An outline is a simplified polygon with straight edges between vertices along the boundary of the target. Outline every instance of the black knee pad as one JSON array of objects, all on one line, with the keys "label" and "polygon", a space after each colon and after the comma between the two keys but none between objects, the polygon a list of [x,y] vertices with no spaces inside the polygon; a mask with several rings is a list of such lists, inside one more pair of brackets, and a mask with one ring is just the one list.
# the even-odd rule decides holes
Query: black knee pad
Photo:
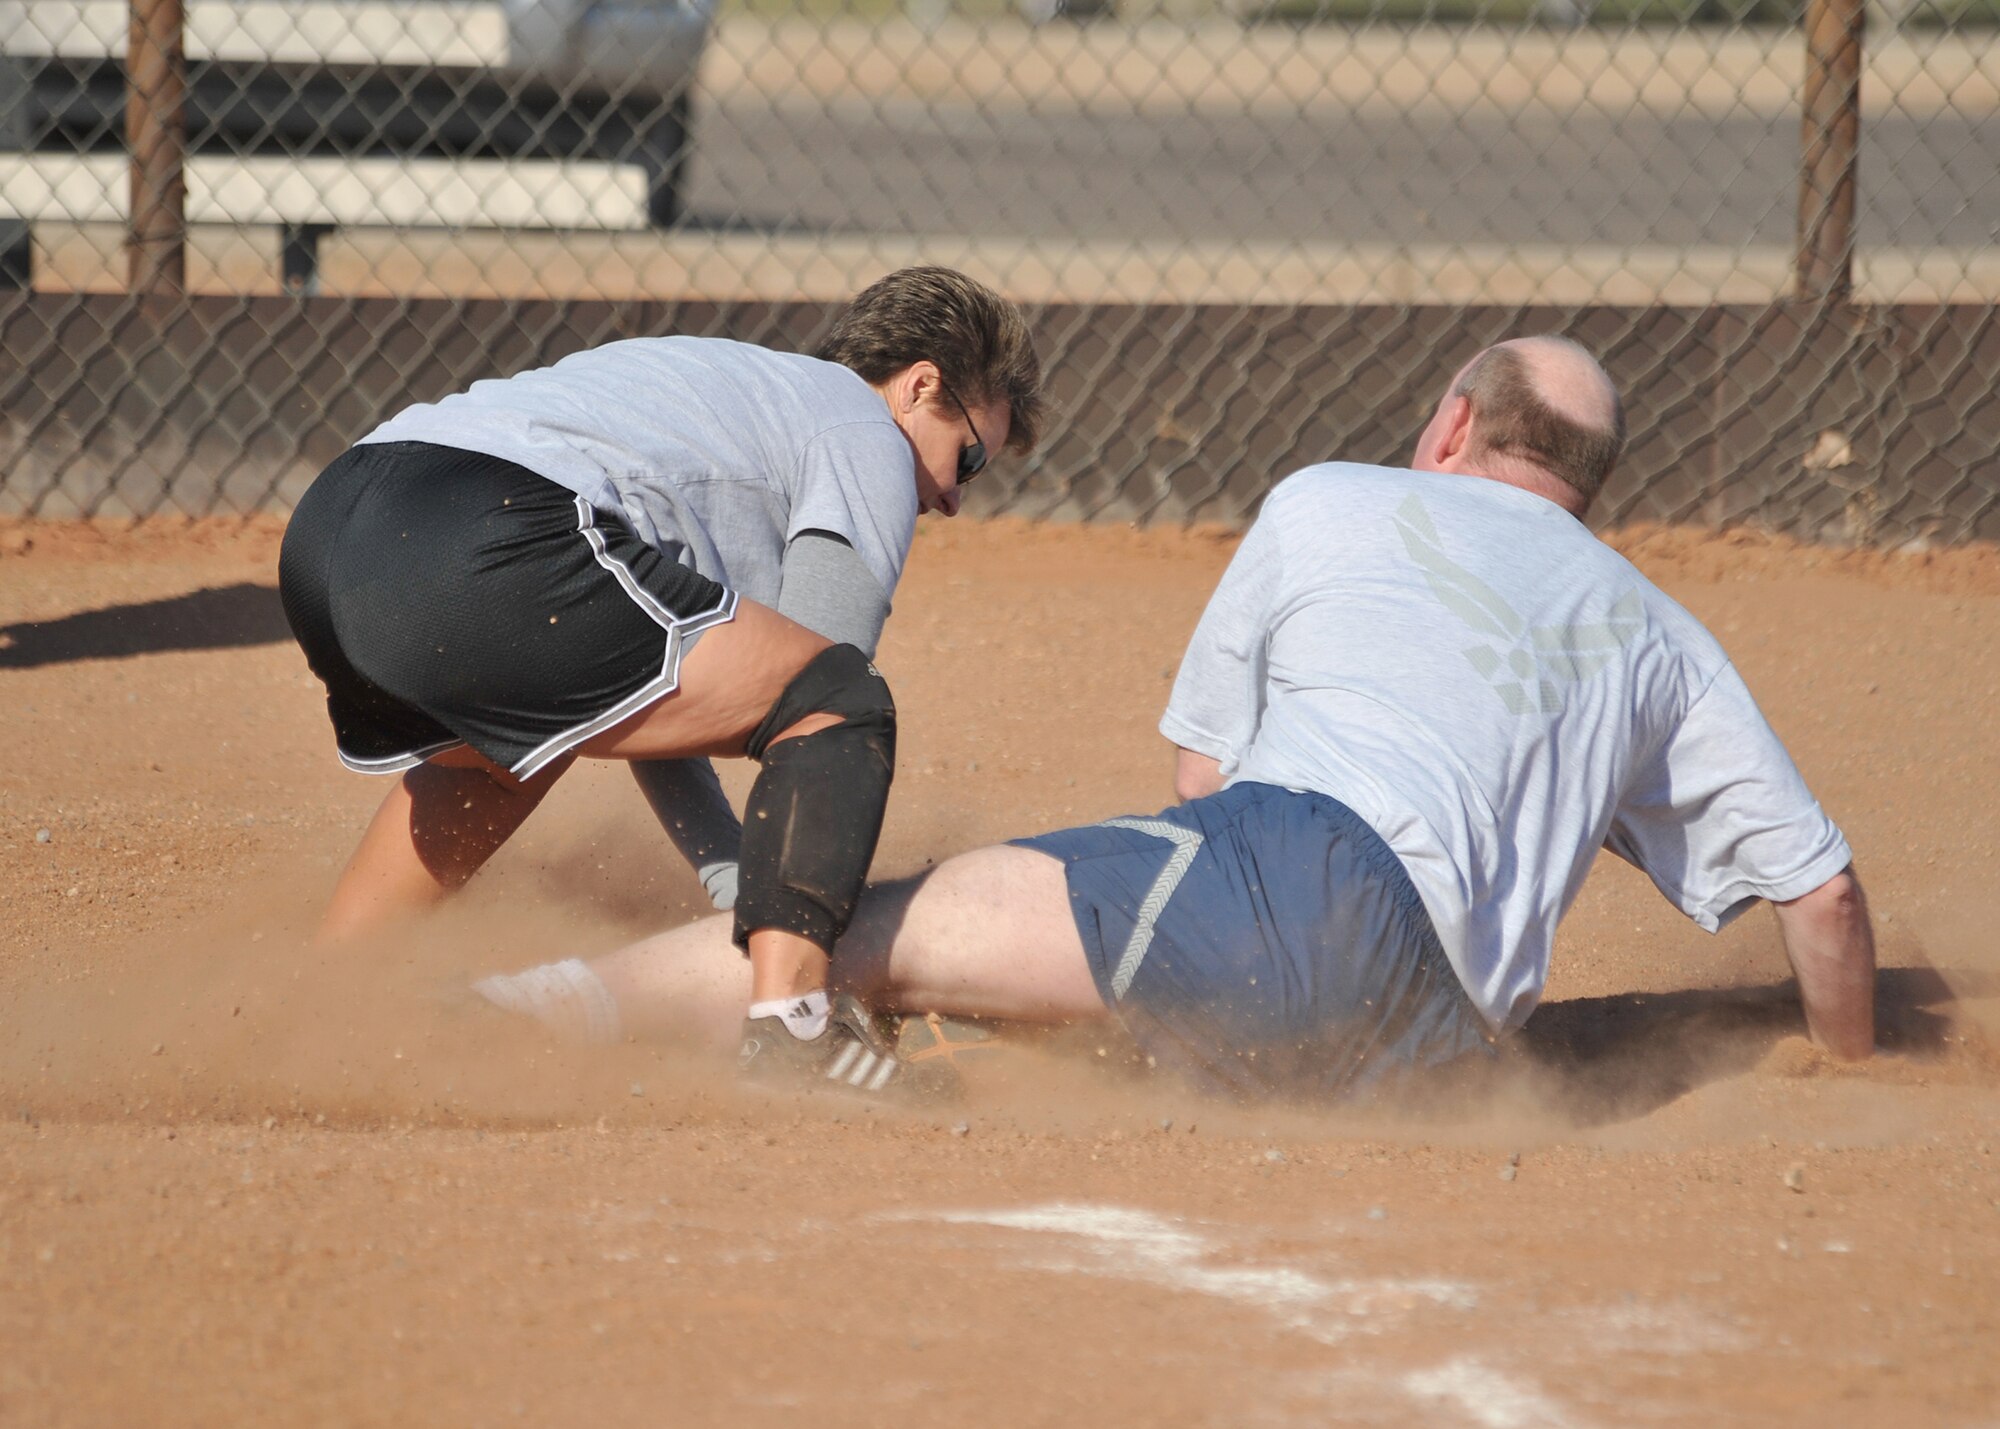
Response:
[{"label": "black knee pad", "polygon": [[[744,948],[753,930],[773,928],[798,934],[828,952],[848,925],[878,841],[894,766],[895,709],[887,684],[857,647],[837,644],[815,656],[789,684],[749,740],[748,753],[763,765],[748,798],[739,857],[739,897],[734,912],[734,941]],[[813,713],[839,716],[839,723],[812,734],[772,743],[775,736]]]}]

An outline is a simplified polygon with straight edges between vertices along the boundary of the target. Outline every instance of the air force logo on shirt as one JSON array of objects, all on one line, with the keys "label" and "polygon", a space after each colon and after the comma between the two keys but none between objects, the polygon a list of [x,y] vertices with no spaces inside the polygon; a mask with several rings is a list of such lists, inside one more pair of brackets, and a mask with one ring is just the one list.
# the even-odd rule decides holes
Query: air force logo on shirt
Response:
[{"label": "air force logo on shirt", "polygon": [[1445,555],[1438,532],[1421,500],[1414,493],[1400,505],[1394,523],[1436,597],[1474,632],[1487,638],[1464,649],[1462,654],[1489,683],[1513,715],[1560,712],[1568,689],[1599,671],[1639,634],[1643,618],[1639,592],[1630,590],[1613,603],[1602,622],[1560,626],[1529,626],[1496,591]]}]

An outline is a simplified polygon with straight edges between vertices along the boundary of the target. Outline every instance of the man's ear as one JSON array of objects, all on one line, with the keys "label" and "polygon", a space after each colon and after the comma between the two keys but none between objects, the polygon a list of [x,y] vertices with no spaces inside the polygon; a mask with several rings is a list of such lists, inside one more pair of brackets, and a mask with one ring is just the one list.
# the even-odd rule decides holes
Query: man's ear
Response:
[{"label": "man's ear", "polygon": [[1462,394],[1454,393],[1447,398],[1440,414],[1442,418],[1434,457],[1442,470],[1456,471],[1468,445],[1472,423],[1472,403]]}]

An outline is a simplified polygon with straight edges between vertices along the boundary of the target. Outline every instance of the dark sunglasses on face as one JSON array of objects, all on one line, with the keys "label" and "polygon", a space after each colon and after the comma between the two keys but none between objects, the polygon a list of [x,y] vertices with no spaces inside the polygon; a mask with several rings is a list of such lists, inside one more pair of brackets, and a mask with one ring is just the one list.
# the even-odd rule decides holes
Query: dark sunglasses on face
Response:
[{"label": "dark sunglasses on face", "polygon": [[955,393],[948,393],[966,421],[969,430],[974,439],[973,443],[960,449],[958,457],[956,482],[962,486],[982,471],[987,462],[987,448],[965,406]]}]

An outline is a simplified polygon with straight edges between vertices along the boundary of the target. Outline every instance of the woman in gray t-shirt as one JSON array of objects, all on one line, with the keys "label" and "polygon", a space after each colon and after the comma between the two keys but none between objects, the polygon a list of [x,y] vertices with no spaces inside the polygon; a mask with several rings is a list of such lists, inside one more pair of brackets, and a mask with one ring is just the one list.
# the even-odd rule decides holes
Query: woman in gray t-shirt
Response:
[{"label": "woman in gray t-shirt", "polygon": [[322,930],[345,938],[435,902],[466,881],[515,830],[577,754],[633,761],[669,829],[721,864],[713,774],[661,762],[746,753],[762,764],[735,875],[738,942],[750,953],[752,1012],[791,1036],[747,1038],[765,1062],[816,1071],[881,1059],[861,1015],[826,1002],[826,967],[873,853],[893,762],[894,704],[869,659],[921,510],[951,515],[991,449],[1031,450],[1041,416],[1040,369],[1025,323],[1013,304],[952,270],[918,267],[890,275],[854,299],[814,358],[715,339],[664,337],[616,342],[398,414],[334,462],[301,500],[285,539],[280,582],[290,624],[323,683],[342,761],[361,771],[401,774],[337,885]]}]

